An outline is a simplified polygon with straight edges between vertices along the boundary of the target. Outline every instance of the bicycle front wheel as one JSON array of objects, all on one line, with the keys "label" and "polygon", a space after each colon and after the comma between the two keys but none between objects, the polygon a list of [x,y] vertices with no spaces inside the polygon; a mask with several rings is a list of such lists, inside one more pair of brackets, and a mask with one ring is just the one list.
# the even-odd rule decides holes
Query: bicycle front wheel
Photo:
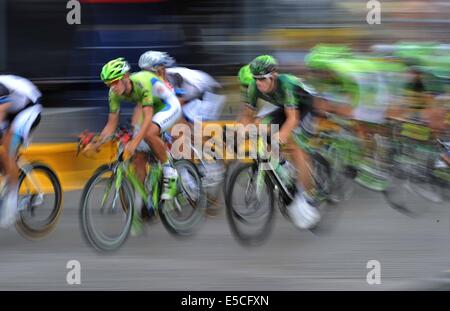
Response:
[{"label": "bicycle front wheel", "polygon": [[226,205],[226,214],[231,231],[237,241],[246,246],[258,245],[267,240],[272,230],[274,222],[274,188],[266,175],[261,189],[259,189],[259,195],[257,192],[257,171],[253,165],[248,163],[240,163],[237,167],[236,165],[230,173]]},{"label": "bicycle front wheel", "polygon": [[133,195],[130,187],[125,178],[122,181],[118,189],[116,189],[115,182],[115,175],[112,167],[106,165],[99,168],[87,183],[83,191],[80,204],[80,222],[82,229],[83,236],[91,246],[100,251],[113,251],[118,249],[128,238],[132,223],[133,211]]},{"label": "bicycle front wheel", "polygon": [[19,194],[18,198],[19,218],[16,224],[16,230],[24,237],[32,240],[41,239],[49,235],[56,228],[62,213],[62,192],[59,180],[54,171],[44,164],[38,163],[34,163],[22,168],[19,177],[18,182]]}]

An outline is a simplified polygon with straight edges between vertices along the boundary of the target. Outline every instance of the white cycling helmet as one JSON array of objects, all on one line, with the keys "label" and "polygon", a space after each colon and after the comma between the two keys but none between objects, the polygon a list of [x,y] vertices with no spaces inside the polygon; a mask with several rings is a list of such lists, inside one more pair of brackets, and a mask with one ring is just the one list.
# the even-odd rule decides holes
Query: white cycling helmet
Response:
[{"label": "white cycling helmet", "polygon": [[160,65],[164,65],[165,67],[169,67],[173,65],[176,61],[171,57],[170,57],[168,53],[164,52],[154,51],[148,51],[143,54],[140,57],[138,64],[141,69],[144,69],[152,71],[156,71],[156,67]]}]

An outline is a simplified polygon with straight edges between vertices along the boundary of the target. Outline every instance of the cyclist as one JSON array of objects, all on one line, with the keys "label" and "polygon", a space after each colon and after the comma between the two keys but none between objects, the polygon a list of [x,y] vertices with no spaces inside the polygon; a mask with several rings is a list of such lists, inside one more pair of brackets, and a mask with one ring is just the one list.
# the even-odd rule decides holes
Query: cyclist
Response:
[{"label": "cyclist", "polygon": [[[142,108],[142,114],[138,126],[139,130],[135,132],[133,139],[126,145],[126,151],[130,154],[134,154],[140,143],[143,141],[152,147],[153,151],[163,167],[164,183],[163,192],[161,196],[162,200],[169,200],[173,198],[176,193],[176,183],[178,176],[177,172],[173,167],[169,160],[169,154],[161,137],[161,133],[167,130],[177,122],[181,114],[180,104],[177,98],[155,74],[146,71],[142,71],[135,73],[130,73],[130,67],[127,61],[123,58],[117,58],[104,65],[101,72],[101,79],[109,88],[109,114],[108,121],[101,133],[99,139],[89,144],[85,150],[96,149],[102,144],[106,142],[116,129],[119,122],[120,103],[124,101],[133,103]],[[134,162],[137,172],[145,172],[145,162],[143,161]],[[139,176],[143,182],[145,175]],[[143,169],[138,165],[144,165]]]},{"label": "cyclist", "polygon": [[[175,61],[168,53],[157,51],[147,51],[140,56],[139,63],[140,68],[154,73],[164,81],[174,92],[178,97],[182,106],[182,111],[183,115],[180,121],[192,128],[195,121],[213,120],[217,120],[221,113],[225,100],[225,96],[217,95],[216,92],[221,86],[216,80],[206,73],[199,70],[195,70],[183,67],[173,67]],[[223,179],[224,168],[214,161],[204,162],[208,182],[214,184]],[[202,137],[204,141],[207,137]]]},{"label": "cyclist", "polygon": [[18,214],[18,169],[16,161],[18,149],[21,145],[28,146],[30,142],[31,134],[40,122],[42,109],[40,102],[42,94],[32,82],[22,77],[11,75],[0,75],[0,125],[1,143],[3,147],[0,151],[0,160],[8,180],[8,191],[0,210],[0,227],[8,227],[14,223]]},{"label": "cyclist", "polygon": [[254,114],[258,99],[262,99],[275,105],[278,109],[270,114],[272,124],[278,124],[282,127],[274,136],[282,146],[285,145],[287,154],[290,154],[298,174],[297,185],[298,191],[293,201],[288,207],[288,212],[295,225],[303,229],[310,228],[316,225],[320,219],[320,213],[314,205],[314,184],[311,176],[309,155],[293,141],[293,131],[298,128],[305,131],[311,123],[312,111],[313,91],[307,87],[296,77],[291,74],[278,74],[278,64],[275,58],[269,55],[259,55],[249,65],[253,80],[248,87],[247,95],[244,99],[246,103],[239,121],[245,125],[254,122],[255,118]]},{"label": "cyclist", "polygon": [[178,97],[182,106],[183,114],[184,118],[192,124],[194,119],[205,120],[215,120],[220,116],[225,100],[225,96],[216,95],[216,90],[222,87],[217,81],[205,72],[182,67],[173,67],[175,60],[166,53],[158,51],[147,51],[139,58],[139,67],[143,70],[153,72],[166,82],[174,91]]}]

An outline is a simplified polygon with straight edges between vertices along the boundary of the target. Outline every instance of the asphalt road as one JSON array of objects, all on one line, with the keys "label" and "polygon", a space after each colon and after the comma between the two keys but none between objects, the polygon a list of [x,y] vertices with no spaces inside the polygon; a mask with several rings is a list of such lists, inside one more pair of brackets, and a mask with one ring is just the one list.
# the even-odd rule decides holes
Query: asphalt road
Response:
[{"label": "asphalt road", "polygon": [[[78,207],[80,192],[65,192],[64,214],[55,232],[44,240],[31,242],[23,239],[14,229],[1,231],[0,246],[0,290],[7,290],[341,290],[398,290],[421,289],[450,289],[450,239],[449,206],[433,206],[420,218],[410,218],[391,209],[385,204],[381,195],[358,187],[356,196],[345,204],[341,204],[339,217],[333,218],[333,225],[324,235],[318,236],[308,231],[300,232],[279,215],[273,234],[264,245],[253,248],[246,248],[237,243],[230,233],[223,210],[217,217],[209,219],[195,236],[186,240],[175,239],[167,233],[161,223],[147,225],[144,235],[128,239],[127,243],[116,253],[108,255],[97,254],[82,238],[78,220]],[[77,259],[81,266],[81,285],[67,285],[67,261]],[[380,261],[381,285],[368,285],[366,278],[369,271],[366,266],[369,260]]]}]

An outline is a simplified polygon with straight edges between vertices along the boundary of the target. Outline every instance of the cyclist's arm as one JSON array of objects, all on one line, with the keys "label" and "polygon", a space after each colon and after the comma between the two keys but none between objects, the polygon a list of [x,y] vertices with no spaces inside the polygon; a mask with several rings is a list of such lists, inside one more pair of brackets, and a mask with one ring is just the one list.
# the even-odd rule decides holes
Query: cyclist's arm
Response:
[{"label": "cyclist's arm", "polygon": [[134,108],[132,117],[131,122],[133,126],[139,125],[142,123],[143,119],[142,120],[143,115],[142,106],[140,105],[136,105],[135,110]]},{"label": "cyclist's arm", "polygon": [[287,86],[283,88],[283,104],[286,117],[286,120],[281,128],[279,132],[279,138],[281,143],[287,143],[287,140],[293,130],[298,126],[300,118],[300,113],[298,108],[299,101],[294,95],[294,89]]},{"label": "cyclist's arm", "polygon": [[111,90],[109,92],[109,112],[108,119],[107,123],[101,133],[99,139],[99,144],[101,144],[105,142],[113,135],[119,123],[120,102],[120,98]]},{"label": "cyclist's arm", "polygon": [[[162,82],[158,81],[155,81],[153,87],[153,96],[156,97],[160,98],[163,102],[171,106],[180,104],[179,100],[172,91],[167,88]],[[142,106],[146,106],[144,102]]]},{"label": "cyclist's arm", "polygon": [[182,89],[185,94],[182,95],[182,98],[184,101],[186,103],[190,101],[195,99],[200,98],[203,93],[202,90],[201,90],[195,86],[185,82],[183,85]]},{"label": "cyclist's arm", "polygon": [[352,105],[335,103],[329,100],[319,97],[314,97],[313,102],[314,107],[315,111],[319,113],[320,114],[327,113],[325,112],[336,114],[340,116],[347,117],[351,117],[353,113],[353,108],[350,106]]},{"label": "cyclist's arm", "polygon": [[111,112],[113,113],[109,113],[108,118],[107,124],[106,125],[102,131],[100,135],[99,142],[100,144],[107,141],[109,137],[111,137],[114,133],[119,123],[119,113],[117,112]]},{"label": "cyclist's arm", "polygon": [[299,122],[300,116],[299,110],[293,107],[285,107],[286,120],[281,128],[279,132],[279,138],[281,143],[287,143],[287,140],[290,135],[295,128],[297,127]]},{"label": "cyclist's arm", "polygon": [[149,128],[152,122],[153,114],[154,110],[153,106],[144,106],[142,109],[143,114],[144,118],[143,122],[138,133],[134,136],[133,140],[137,143],[141,142]]},{"label": "cyclist's arm", "polygon": [[243,126],[250,124],[254,122],[255,118],[255,110],[247,105],[245,105],[242,110],[238,119],[238,123],[245,125]]},{"label": "cyclist's arm", "polygon": [[255,115],[257,102],[258,98],[258,92],[256,87],[256,83],[253,81],[247,88],[246,92],[243,90],[244,86],[241,85],[242,99],[244,106],[242,110],[241,114],[238,120],[241,123],[245,125],[252,123],[254,123],[255,119]]}]

